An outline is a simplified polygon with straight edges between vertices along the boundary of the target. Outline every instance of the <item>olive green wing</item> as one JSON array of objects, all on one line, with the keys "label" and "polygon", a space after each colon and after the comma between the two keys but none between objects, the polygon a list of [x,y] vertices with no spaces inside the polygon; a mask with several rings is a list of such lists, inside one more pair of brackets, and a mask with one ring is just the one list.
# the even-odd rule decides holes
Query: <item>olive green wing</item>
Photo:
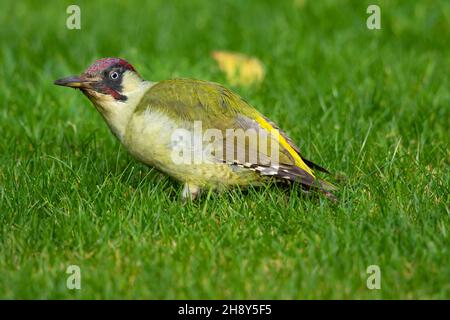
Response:
[{"label": "olive green wing", "polygon": [[220,126],[224,120],[227,126],[237,115],[243,111],[251,112],[251,107],[236,95],[221,85],[205,81],[189,79],[174,79],[159,82],[152,86],[143,98],[135,112],[142,112],[149,108],[160,111],[175,119],[189,121],[201,121],[208,124]]},{"label": "olive green wing", "polygon": [[287,142],[292,148],[302,159],[305,163],[305,164],[311,168],[315,169],[322,172],[328,173],[330,172],[326,169],[309,160],[305,159],[301,154],[299,147],[279,128],[276,124],[266,117],[263,118],[274,128],[279,131],[280,134]]}]

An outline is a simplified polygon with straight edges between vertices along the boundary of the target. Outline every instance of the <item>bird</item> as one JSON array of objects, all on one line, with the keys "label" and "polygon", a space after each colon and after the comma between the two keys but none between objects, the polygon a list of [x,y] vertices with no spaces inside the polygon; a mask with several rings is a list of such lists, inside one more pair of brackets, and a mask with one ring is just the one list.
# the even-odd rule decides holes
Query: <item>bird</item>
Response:
[{"label": "bird", "polygon": [[128,61],[121,58],[108,57],[97,60],[78,76],[72,76],[56,80],[54,84],[80,90],[89,99],[105,121],[112,133],[135,159],[168,175],[184,184],[181,196],[183,201],[194,200],[205,190],[226,190],[235,187],[261,186],[273,181],[290,185],[299,184],[305,192],[317,191],[333,201],[337,201],[333,191],[337,190],[337,186],[317,177],[316,171],[329,173],[326,169],[303,157],[298,146],[276,124],[257,110],[237,94],[217,83],[202,80],[179,78],[154,82],[145,80]]}]

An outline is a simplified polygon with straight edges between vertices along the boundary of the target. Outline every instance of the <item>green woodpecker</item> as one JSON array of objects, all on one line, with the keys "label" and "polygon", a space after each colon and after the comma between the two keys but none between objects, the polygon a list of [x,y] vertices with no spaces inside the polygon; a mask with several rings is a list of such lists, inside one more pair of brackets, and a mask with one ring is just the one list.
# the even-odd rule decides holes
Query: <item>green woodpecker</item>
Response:
[{"label": "green woodpecker", "polygon": [[147,165],[152,166],[184,183],[183,199],[196,198],[202,189],[222,189],[232,186],[260,185],[272,180],[279,182],[298,182],[307,190],[318,190],[331,199],[335,199],[331,191],[336,190],[334,186],[316,177],[314,170],[328,172],[323,168],[302,157],[298,147],[271,121],[233,92],[218,84],[204,81],[189,79],[177,79],[161,81],[156,83],[144,80],[131,64],[120,58],[105,58],[97,61],[79,76],[65,78],[56,80],[54,84],[79,89],[89,98],[106,122],[112,132],[135,158]]}]

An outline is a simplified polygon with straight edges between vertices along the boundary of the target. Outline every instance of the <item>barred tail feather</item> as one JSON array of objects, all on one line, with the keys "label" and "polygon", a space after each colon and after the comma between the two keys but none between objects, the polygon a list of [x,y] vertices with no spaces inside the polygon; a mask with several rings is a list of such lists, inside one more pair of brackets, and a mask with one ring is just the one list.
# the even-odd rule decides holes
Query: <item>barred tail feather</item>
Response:
[{"label": "barred tail feather", "polygon": [[333,201],[337,201],[336,196],[331,192],[337,190],[338,188],[332,184],[324,180],[319,179],[312,176],[308,173],[302,169],[296,166],[285,165],[281,165],[276,167],[266,166],[257,164],[245,163],[243,164],[235,162],[234,161],[233,165],[248,169],[256,172],[262,176],[273,177],[280,181],[290,181],[294,182],[299,183],[308,189],[312,188],[318,190],[322,193],[328,198]]}]

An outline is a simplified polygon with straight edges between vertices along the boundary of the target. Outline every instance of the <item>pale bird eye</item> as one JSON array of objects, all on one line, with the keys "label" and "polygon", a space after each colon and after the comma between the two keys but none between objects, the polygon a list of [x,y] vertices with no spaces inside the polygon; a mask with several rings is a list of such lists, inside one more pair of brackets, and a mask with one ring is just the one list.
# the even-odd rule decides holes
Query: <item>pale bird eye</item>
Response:
[{"label": "pale bird eye", "polygon": [[120,75],[116,72],[114,71],[110,73],[110,77],[112,80],[116,80],[119,76]]}]

